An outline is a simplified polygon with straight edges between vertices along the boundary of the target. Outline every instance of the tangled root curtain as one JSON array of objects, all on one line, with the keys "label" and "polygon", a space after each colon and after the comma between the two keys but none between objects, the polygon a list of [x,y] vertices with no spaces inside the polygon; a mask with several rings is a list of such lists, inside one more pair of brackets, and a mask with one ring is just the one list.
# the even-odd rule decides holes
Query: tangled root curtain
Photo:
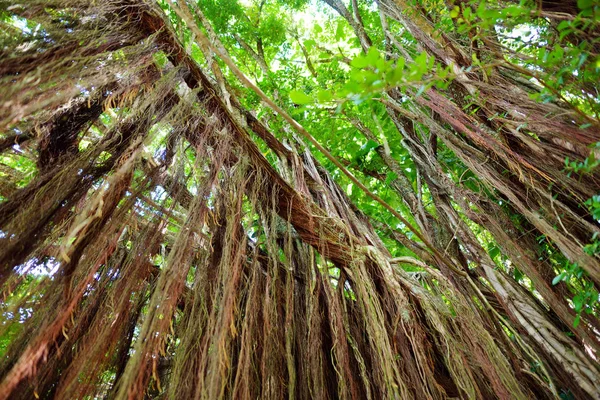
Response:
[{"label": "tangled root curtain", "polygon": [[[145,399],[285,399],[495,399],[554,399],[566,393],[578,399],[597,398],[600,389],[598,323],[591,314],[577,327],[571,326],[575,314],[552,281],[554,272],[530,252],[530,234],[520,240],[508,230],[511,222],[498,206],[448,181],[427,141],[409,128],[402,132],[430,187],[439,215],[429,215],[415,194],[403,193],[413,208],[419,237],[393,229],[392,235],[416,256],[393,258],[376,231],[382,230],[353,203],[310,149],[315,149],[302,126],[288,122],[275,106],[270,120],[242,106],[240,85],[223,76],[221,58],[230,61],[197,5],[183,1],[158,4],[141,0],[29,0],[19,4],[0,3],[4,19],[0,57],[0,152],[25,152],[36,173],[22,186],[18,169],[1,164],[0,241],[1,328],[0,399]],[[531,120],[529,128],[541,138],[538,144],[503,145],[454,102],[434,89],[417,99],[412,113],[400,112],[392,91],[386,112],[401,126],[412,115],[484,182],[503,194],[528,223],[528,229],[548,235],[558,251],[583,265],[594,285],[600,282],[599,260],[582,252],[581,242],[599,229],[576,205],[598,191],[597,174],[578,179],[566,178],[560,160],[548,159],[547,152],[581,158],[581,149],[600,139],[598,124],[579,132],[571,115],[550,104],[537,105],[511,88],[510,78],[496,76],[497,81],[473,82],[491,109],[516,107]],[[504,244],[502,251],[536,284],[537,298],[498,268],[470,230],[475,222]],[[384,17],[400,21],[403,1],[379,1]],[[415,19],[406,25],[425,46],[433,46]],[[5,21],[36,21],[39,32],[19,30]],[[182,40],[185,25],[187,38],[208,62],[198,63]],[[537,211],[558,209],[570,232],[555,227],[554,214]],[[455,202],[476,204],[466,218],[455,211]],[[358,23],[341,2],[330,1],[334,10]],[[547,181],[566,187],[558,199],[549,192]],[[354,25],[365,49],[373,43],[365,31]],[[357,119],[352,122],[367,135],[375,135]],[[406,272],[405,263],[418,267],[419,273]],[[178,17],[179,27],[167,15]]]}]

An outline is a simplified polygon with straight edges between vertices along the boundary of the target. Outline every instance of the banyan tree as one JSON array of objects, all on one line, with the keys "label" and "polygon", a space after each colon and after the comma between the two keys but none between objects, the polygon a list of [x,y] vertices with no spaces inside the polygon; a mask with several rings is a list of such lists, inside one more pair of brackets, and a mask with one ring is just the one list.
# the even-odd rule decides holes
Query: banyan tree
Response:
[{"label": "banyan tree", "polygon": [[600,146],[600,6],[596,1],[343,0],[27,0],[0,4],[0,399],[221,399],[444,399],[591,399],[600,397],[600,329],[598,295],[600,284]]}]

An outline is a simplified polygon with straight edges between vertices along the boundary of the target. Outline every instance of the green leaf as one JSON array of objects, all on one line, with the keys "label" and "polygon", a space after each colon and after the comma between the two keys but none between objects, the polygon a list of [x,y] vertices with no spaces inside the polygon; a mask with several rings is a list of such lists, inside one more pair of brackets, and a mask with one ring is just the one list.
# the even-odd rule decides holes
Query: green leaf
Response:
[{"label": "green leaf", "polygon": [[468,7],[463,10],[463,17],[464,17],[466,21],[471,21],[473,18],[473,14],[471,8]]},{"label": "green leaf", "polygon": [[566,20],[562,20],[557,26],[556,29],[559,31],[561,31],[571,26],[571,21]]},{"label": "green leaf", "polygon": [[307,95],[303,92],[296,90],[292,90],[289,94],[291,100],[295,103],[301,105],[308,104],[313,102],[313,99]]},{"label": "green leaf", "polygon": [[414,59],[415,63],[419,70],[423,71],[423,74],[427,69],[427,56],[426,52],[422,52]]},{"label": "green leaf", "polygon": [[377,63],[378,60],[382,58],[381,55],[377,49],[374,46],[370,48],[366,56],[367,65],[375,67]]},{"label": "green leaf", "polygon": [[451,10],[450,15],[450,16],[452,19],[457,18],[460,12],[460,8],[457,6],[456,6]]},{"label": "green leaf", "polygon": [[556,285],[563,280],[564,275],[565,273],[563,272],[558,275],[552,280],[552,285]]},{"label": "green leaf", "polygon": [[422,92],[423,94],[427,88],[427,85],[420,85],[420,86],[416,94],[415,93],[415,97],[417,97],[421,96]]},{"label": "green leaf", "polygon": [[385,183],[389,185],[392,182],[398,178],[398,175],[394,172],[389,172],[386,176],[386,178]]},{"label": "green leaf", "polygon": [[496,258],[500,253],[500,251],[499,247],[495,246],[494,246],[489,249],[489,254],[492,259]]},{"label": "green leaf", "polygon": [[518,268],[514,268],[513,272],[515,280],[518,282],[524,277],[524,275]]},{"label": "green leaf", "polygon": [[370,152],[370,151],[379,147],[379,143],[373,140],[368,140],[366,144],[361,148],[364,148],[366,151],[366,153]]},{"label": "green leaf", "polygon": [[576,328],[579,324],[581,319],[581,315],[579,313],[575,318],[573,323],[573,327]]},{"label": "green leaf", "polygon": [[578,7],[582,10],[585,10],[592,7],[594,4],[594,0],[578,0],[577,3]]},{"label": "green leaf", "polygon": [[574,309],[576,312],[580,312],[582,309],[584,305],[584,294],[582,293],[580,293],[575,296],[572,298]]},{"label": "green leaf", "polygon": [[390,80],[392,85],[395,85],[401,82],[403,78],[404,73],[403,68],[399,68],[397,67],[393,69]]},{"label": "green leaf", "polygon": [[305,48],[308,50],[312,49],[315,45],[316,47],[316,41],[311,39],[307,39],[309,40],[305,40],[303,44],[304,44]]},{"label": "green leaf", "polygon": [[335,35],[336,40],[340,41],[341,40],[344,38],[344,23],[341,21],[340,20],[337,24]]},{"label": "green leaf", "polygon": [[388,66],[388,64],[385,59],[381,58],[380,59],[376,61],[375,65],[378,71],[380,72],[384,72],[387,70]]},{"label": "green leaf", "polygon": [[367,67],[369,64],[366,58],[361,54],[357,56],[350,62],[350,66],[361,69]]},{"label": "green leaf", "polygon": [[319,90],[317,93],[317,98],[319,102],[324,103],[322,102],[327,102],[332,100],[333,96],[331,92],[326,90]]},{"label": "green leaf", "polygon": [[523,8],[520,7],[515,5],[516,6],[511,6],[504,9],[504,13],[505,12],[507,16],[516,17],[522,14],[523,12]]}]

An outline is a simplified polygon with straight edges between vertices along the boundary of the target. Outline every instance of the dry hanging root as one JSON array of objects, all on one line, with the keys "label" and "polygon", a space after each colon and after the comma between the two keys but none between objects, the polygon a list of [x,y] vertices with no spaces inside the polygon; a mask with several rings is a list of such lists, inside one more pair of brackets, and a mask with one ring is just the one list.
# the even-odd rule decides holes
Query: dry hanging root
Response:
[{"label": "dry hanging root", "polygon": [[[367,220],[306,149],[302,157],[284,146],[232,96],[227,104],[210,76],[186,54],[158,8],[143,2],[110,0],[103,2],[34,2],[10,8],[12,15],[37,21],[45,27],[49,43],[26,38],[8,45],[9,54],[0,61],[0,86],[23,91],[23,97],[1,102],[7,112],[2,118],[3,135],[16,127],[41,127],[42,135],[27,138],[45,154],[36,177],[0,204],[0,278],[4,297],[2,335],[10,344],[1,348],[0,399],[19,398],[257,398],[412,398],[427,399],[460,398],[552,398],[553,384],[546,373],[522,380],[528,356],[498,340],[480,308],[441,275],[422,283],[392,266],[390,256]],[[81,118],[70,126],[68,149],[55,149],[63,134],[56,127],[64,114]],[[276,171],[250,137],[251,128],[279,155]],[[63,11],[74,24],[69,33],[51,15]],[[56,274],[25,275],[43,265],[54,266]],[[160,50],[169,62],[155,65],[153,58]],[[25,42],[38,53],[19,50]],[[153,155],[143,148],[152,145],[158,149]]]}]

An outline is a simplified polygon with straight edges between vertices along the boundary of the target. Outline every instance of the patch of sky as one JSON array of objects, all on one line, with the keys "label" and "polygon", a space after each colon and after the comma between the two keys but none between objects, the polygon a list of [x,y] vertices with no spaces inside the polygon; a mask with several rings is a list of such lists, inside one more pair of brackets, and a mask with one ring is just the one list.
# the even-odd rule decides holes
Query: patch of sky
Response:
[{"label": "patch of sky", "polygon": [[22,264],[21,264],[14,268],[16,273],[22,275],[29,274],[37,277],[44,276],[53,276],[58,270],[60,266],[60,262],[51,257],[47,257],[43,261],[38,258],[33,258]]}]

